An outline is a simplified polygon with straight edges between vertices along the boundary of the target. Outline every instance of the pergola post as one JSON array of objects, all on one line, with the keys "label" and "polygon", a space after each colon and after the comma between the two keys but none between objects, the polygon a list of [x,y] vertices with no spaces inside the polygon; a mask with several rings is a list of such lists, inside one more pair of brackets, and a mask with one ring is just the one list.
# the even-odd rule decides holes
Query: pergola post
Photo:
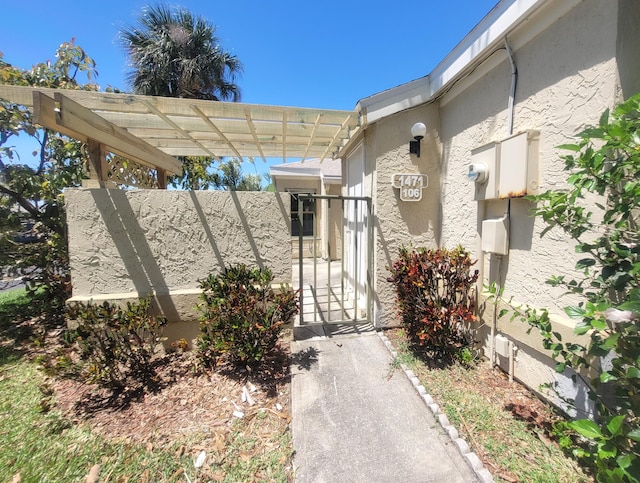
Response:
[{"label": "pergola post", "polygon": [[105,146],[100,142],[90,138],[87,141],[88,154],[89,160],[89,180],[84,180],[87,182],[83,182],[83,187],[97,187],[104,188],[105,186],[107,168],[106,153]]},{"label": "pergola post", "polygon": [[161,168],[157,168],[157,179],[158,189],[167,189],[167,177],[166,170]]}]

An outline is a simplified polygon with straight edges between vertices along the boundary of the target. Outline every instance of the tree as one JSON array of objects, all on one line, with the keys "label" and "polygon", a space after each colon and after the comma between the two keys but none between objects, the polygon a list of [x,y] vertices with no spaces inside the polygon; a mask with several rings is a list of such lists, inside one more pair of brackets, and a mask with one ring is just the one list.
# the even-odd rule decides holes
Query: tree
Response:
[{"label": "tree", "polygon": [[[37,294],[52,308],[60,308],[69,292],[69,274],[63,192],[66,187],[79,186],[84,175],[83,163],[86,158],[83,144],[34,125],[30,113],[25,107],[6,102],[0,102],[0,267],[14,276],[22,276],[30,290]],[[56,61],[37,64],[29,70],[23,70],[8,64],[0,55],[0,83],[6,84],[71,89],[97,90],[98,86],[91,81],[96,74],[94,61],[72,40],[60,45],[56,53]],[[22,162],[11,141],[19,136],[27,136],[33,139],[38,147],[35,152],[38,156],[35,163]],[[76,77],[81,73],[85,74],[89,83],[81,84]],[[28,237],[17,236],[23,230],[29,230]]]},{"label": "tree", "polygon": [[[158,5],[144,8],[138,19],[138,24],[120,30],[121,43],[129,59],[132,69],[128,76],[128,80],[136,94],[157,96],[236,101],[240,101],[240,90],[235,82],[236,78],[242,71],[242,65],[236,57],[223,49],[215,35],[216,27],[201,17],[197,17],[185,9],[172,10],[168,5]],[[182,157],[183,171],[182,176],[173,176],[168,181],[173,186],[191,190],[206,189],[216,185],[216,173],[212,171],[213,159],[205,157]]]},{"label": "tree", "polygon": [[229,161],[221,165],[219,169],[219,173],[214,173],[214,183],[216,188],[231,191],[261,191],[261,179],[259,175],[255,174],[246,175],[242,172],[241,163],[241,159],[235,158],[231,158]]},{"label": "tree", "polygon": [[218,166],[217,171],[213,171],[210,169],[213,162],[212,158],[200,157],[182,157],[183,172],[182,176],[171,176],[168,181],[172,187],[190,190],[202,190],[215,189],[233,191],[259,191],[262,189],[260,176],[256,174],[245,175],[241,169],[242,159],[238,158],[231,158],[227,161],[223,162]]},{"label": "tree", "polygon": [[133,68],[128,77],[135,94],[171,97],[238,101],[240,97],[240,89],[235,83],[235,77],[242,72],[242,65],[236,56],[222,49],[215,34],[216,27],[201,17],[195,16],[186,9],[173,10],[165,4],[144,8],[138,20],[138,24],[121,29],[120,34],[121,42]]}]

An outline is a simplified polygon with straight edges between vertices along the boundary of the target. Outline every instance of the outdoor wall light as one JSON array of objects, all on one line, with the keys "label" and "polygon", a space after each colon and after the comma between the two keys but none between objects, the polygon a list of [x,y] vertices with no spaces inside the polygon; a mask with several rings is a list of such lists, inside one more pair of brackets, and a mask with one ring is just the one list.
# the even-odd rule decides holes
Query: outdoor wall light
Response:
[{"label": "outdoor wall light", "polygon": [[418,122],[413,125],[411,129],[411,134],[415,141],[410,141],[409,150],[410,154],[416,154],[417,157],[420,157],[420,149],[421,139],[423,139],[426,134],[427,129],[425,123]]}]

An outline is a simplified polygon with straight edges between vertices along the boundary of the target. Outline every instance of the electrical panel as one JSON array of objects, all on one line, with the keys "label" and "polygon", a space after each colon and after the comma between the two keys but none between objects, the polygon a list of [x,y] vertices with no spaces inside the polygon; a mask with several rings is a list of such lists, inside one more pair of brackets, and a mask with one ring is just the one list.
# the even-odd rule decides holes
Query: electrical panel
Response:
[{"label": "electrical panel", "polygon": [[539,133],[535,131],[526,131],[510,137],[500,142],[491,143],[475,149],[471,152],[471,161],[468,167],[468,179],[474,182],[474,201],[515,198],[538,193],[539,187],[538,157],[539,143]]},{"label": "electrical panel", "polygon": [[500,255],[507,255],[509,252],[509,220],[506,216],[498,219],[490,219],[482,221],[482,251]]},{"label": "electrical panel", "polygon": [[515,198],[537,193],[539,184],[538,177],[538,149],[539,133],[535,131],[527,131],[507,138],[500,143],[500,149],[498,179],[498,197],[502,199]]}]

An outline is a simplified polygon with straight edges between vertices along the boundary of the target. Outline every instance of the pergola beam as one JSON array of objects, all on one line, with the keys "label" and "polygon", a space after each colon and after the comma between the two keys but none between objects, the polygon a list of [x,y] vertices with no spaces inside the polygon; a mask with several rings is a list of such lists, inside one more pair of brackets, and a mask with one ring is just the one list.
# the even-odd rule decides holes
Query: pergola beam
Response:
[{"label": "pergola beam", "polygon": [[245,116],[250,130],[257,148],[264,162],[266,163],[266,157],[263,151],[262,146],[258,137],[250,112],[247,110],[245,110]]},{"label": "pergola beam", "polygon": [[315,121],[311,134],[309,137],[306,149],[302,159],[303,162],[307,157],[309,150],[311,147],[315,136],[322,117],[322,114],[318,114]]},{"label": "pergola beam", "polygon": [[[54,94],[59,93],[102,119],[100,130],[105,130],[111,137],[107,144],[100,140],[110,151],[148,166],[156,167],[157,161],[165,156],[211,156],[219,158],[229,156],[265,158],[281,157],[285,161],[289,158],[331,157],[344,145],[350,133],[360,125],[357,112],[293,107],[233,103],[194,99],[168,98],[76,90],[65,90],[0,84],[0,99],[25,106],[39,112],[38,117],[45,126],[86,142],[88,135],[97,136],[83,114],[74,130],[56,121]],[[123,140],[124,132],[146,143],[144,147],[128,138]],[[34,92],[43,94],[41,105],[34,106]],[[163,158],[174,167],[166,170],[171,174],[179,163]],[[139,150],[125,150],[128,145],[132,145]],[[149,145],[158,150],[150,153]]]},{"label": "pergola beam", "polygon": [[154,106],[148,101],[143,101],[143,104],[148,107],[149,110],[160,118],[167,124],[179,132],[184,137],[191,140],[195,144],[212,157],[218,159],[219,157],[208,149],[200,142],[189,135],[189,133],[182,128],[161,111]]},{"label": "pergola beam", "polygon": [[287,111],[283,109],[282,134],[282,140],[283,158],[283,162],[286,162],[286,158],[287,138]]},{"label": "pergola beam", "polygon": [[349,121],[348,117],[337,130],[334,136],[329,144],[327,148],[324,152],[321,157],[321,163],[323,159],[324,160],[334,144],[335,144],[341,132],[347,127]]},{"label": "pergola beam", "polygon": [[91,139],[105,146],[107,150],[131,160],[156,169],[163,169],[167,172],[177,174],[182,172],[182,166],[178,160],[108,121],[81,105],[58,92],[54,93],[53,99],[38,91],[33,91],[34,121],[45,127],[85,142]]}]

